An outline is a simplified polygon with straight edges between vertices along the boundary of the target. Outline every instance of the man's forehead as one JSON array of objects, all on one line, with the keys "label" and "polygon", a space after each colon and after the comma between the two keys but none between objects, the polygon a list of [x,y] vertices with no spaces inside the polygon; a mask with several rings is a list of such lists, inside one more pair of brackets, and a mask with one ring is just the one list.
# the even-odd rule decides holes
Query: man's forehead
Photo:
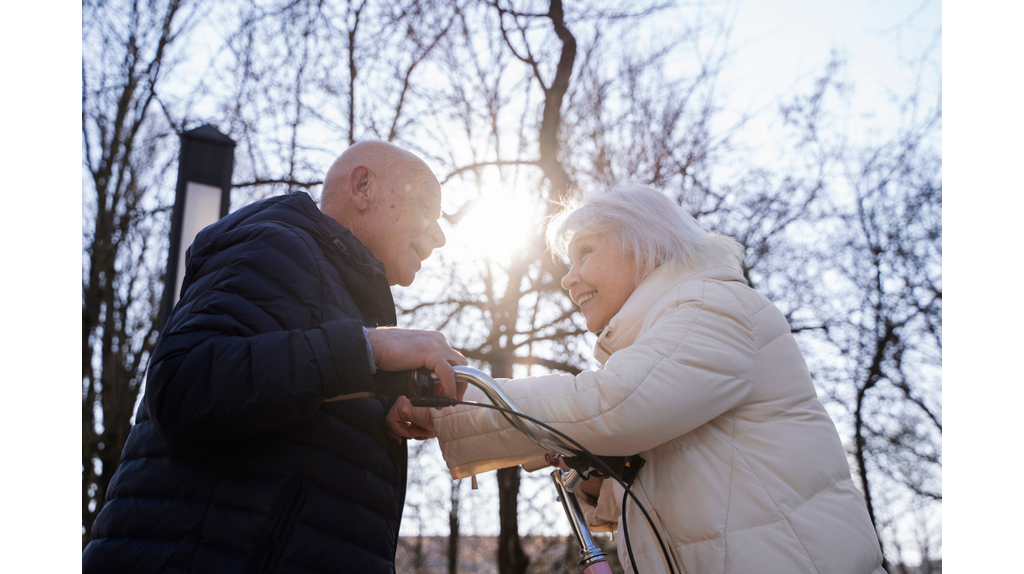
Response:
[{"label": "man's forehead", "polygon": [[420,197],[435,199],[439,201],[441,196],[440,186],[434,174],[426,166],[415,166],[406,173],[401,185],[404,192],[413,194]]},{"label": "man's forehead", "polygon": [[440,203],[441,199],[441,190],[436,178],[434,178],[432,174],[421,179],[416,187],[415,192],[420,198],[434,202]]}]

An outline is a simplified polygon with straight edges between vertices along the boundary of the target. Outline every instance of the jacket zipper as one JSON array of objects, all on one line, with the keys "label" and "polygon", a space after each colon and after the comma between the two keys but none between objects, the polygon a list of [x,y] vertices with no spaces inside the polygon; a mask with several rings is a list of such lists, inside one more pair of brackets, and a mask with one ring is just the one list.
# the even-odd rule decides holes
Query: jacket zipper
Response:
[{"label": "jacket zipper", "polygon": [[336,236],[332,234],[329,236],[333,243],[340,251],[343,259],[347,259],[349,256],[349,252]]}]

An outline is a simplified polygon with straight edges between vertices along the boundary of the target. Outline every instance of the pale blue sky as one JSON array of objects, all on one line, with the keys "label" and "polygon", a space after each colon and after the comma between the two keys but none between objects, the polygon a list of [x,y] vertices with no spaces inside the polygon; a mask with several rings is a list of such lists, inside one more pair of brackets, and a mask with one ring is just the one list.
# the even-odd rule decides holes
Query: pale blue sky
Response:
[{"label": "pale blue sky", "polygon": [[941,2],[935,0],[740,0],[734,4],[735,18],[731,44],[736,53],[733,60],[723,71],[722,90],[729,97],[725,115],[777,108],[779,98],[785,98],[797,89],[806,94],[812,80],[820,75],[834,49],[847,61],[841,79],[851,85],[849,97],[852,136],[857,137],[857,118],[864,118],[864,125],[895,124],[899,118],[890,101],[893,96],[910,94],[919,80],[912,62],[927,52],[930,65],[920,77],[922,94],[937,93],[941,60],[941,39],[937,38],[941,24]]}]

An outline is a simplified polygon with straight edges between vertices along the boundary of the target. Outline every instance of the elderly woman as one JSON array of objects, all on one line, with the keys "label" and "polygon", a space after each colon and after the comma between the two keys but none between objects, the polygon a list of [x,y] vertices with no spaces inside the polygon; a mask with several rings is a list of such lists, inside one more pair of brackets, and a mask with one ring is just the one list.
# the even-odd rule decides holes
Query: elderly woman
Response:
[{"label": "elderly woman", "polygon": [[[669,567],[649,525],[633,501],[625,505],[629,539],[639,572],[883,573],[879,545],[861,493],[854,486],[839,435],[815,393],[807,367],[784,316],[770,301],[749,287],[742,274],[743,248],[732,239],[704,231],[691,216],[655,189],[627,185],[563,210],[548,226],[548,244],[555,253],[569,258],[571,268],[561,283],[581,309],[589,331],[599,334],[594,352],[602,368],[575,375],[553,375],[501,381],[503,388],[527,414],[545,421],[599,455],[626,456],[638,453],[646,462],[630,488],[651,514],[675,563]],[[445,460],[455,478],[522,463],[544,453],[491,409],[462,406],[433,412],[433,421]],[[612,529],[619,520],[623,489],[611,479],[588,487],[597,497],[580,496],[593,531]],[[619,557],[628,572],[631,568],[620,532]]]}]

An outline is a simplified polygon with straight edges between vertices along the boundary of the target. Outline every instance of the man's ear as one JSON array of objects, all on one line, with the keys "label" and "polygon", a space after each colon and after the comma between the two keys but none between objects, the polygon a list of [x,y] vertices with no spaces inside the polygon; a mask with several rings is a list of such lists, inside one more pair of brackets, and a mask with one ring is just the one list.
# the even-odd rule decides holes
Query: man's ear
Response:
[{"label": "man's ear", "polygon": [[348,191],[352,205],[356,207],[359,211],[364,211],[368,209],[373,198],[373,192],[371,184],[372,174],[369,169],[363,166],[357,166],[351,171],[349,179]]}]

